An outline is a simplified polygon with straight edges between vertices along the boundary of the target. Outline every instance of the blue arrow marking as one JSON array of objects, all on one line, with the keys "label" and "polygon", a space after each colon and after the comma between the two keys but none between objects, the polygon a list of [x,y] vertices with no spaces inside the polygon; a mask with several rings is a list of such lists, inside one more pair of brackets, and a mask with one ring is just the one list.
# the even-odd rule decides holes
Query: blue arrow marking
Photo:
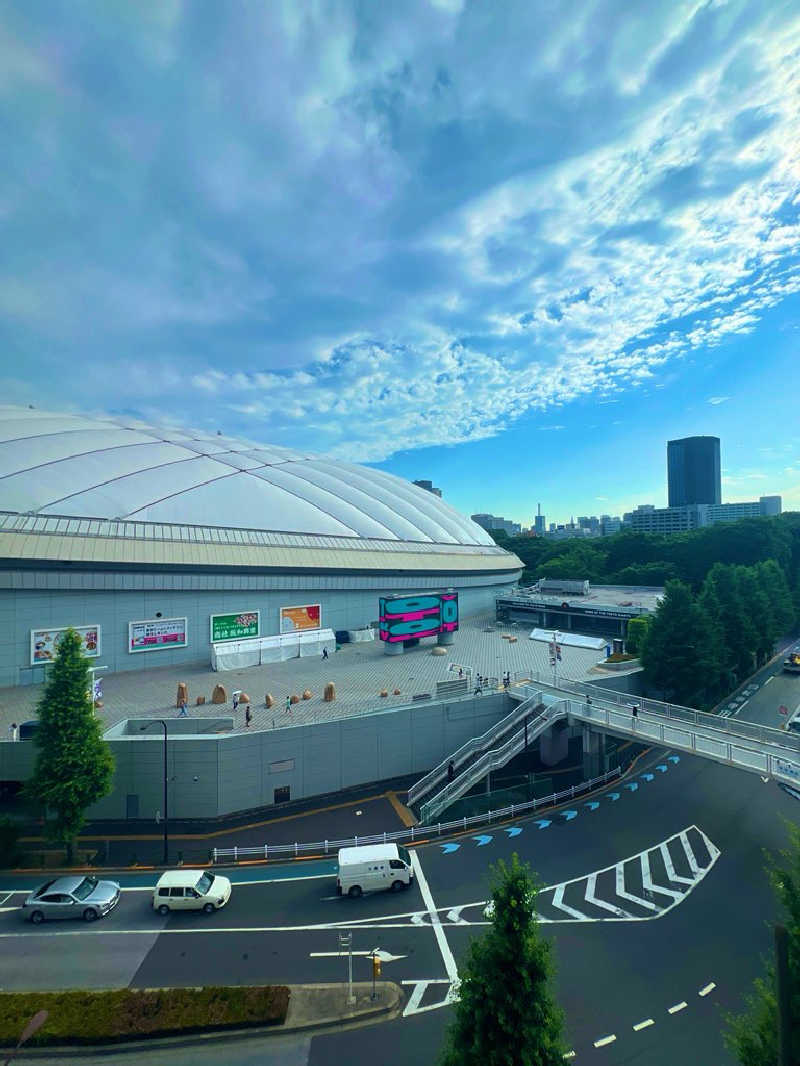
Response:
[{"label": "blue arrow marking", "polygon": [[551,825],[551,821],[542,819],[543,820],[537,820],[536,824],[542,829],[546,828]]},{"label": "blue arrow marking", "polygon": [[669,761],[673,762],[673,764],[677,764],[680,760],[679,761],[679,756],[675,755],[671,755],[667,757]]},{"label": "blue arrow marking", "polygon": [[471,838],[477,842],[478,846],[484,846],[491,842],[494,836],[487,834],[482,834]]},{"label": "blue arrow marking", "polygon": [[638,783],[634,782],[629,782],[624,785],[624,788],[629,789],[632,793],[638,789]]},{"label": "blue arrow marking", "polygon": [[592,810],[596,810],[600,805],[598,801],[591,801],[584,804],[584,806],[588,807]]},{"label": "blue arrow marking", "polygon": [[613,801],[617,801],[620,797],[620,793],[618,792],[612,792],[608,794],[608,798],[612,800]]},{"label": "blue arrow marking", "polygon": [[449,854],[454,852],[459,849],[461,845],[458,843],[447,843],[442,845],[442,852],[445,854]]},{"label": "blue arrow marking", "polygon": [[667,772],[667,766],[664,764],[658,764],[655,768],[662,773],[663,773]]},{"label": "blue arrow marking", "polygon": [[565,818],[566,822],[567,821],[571,820],[576,817],[578,812],[574,810],[568,810],[560,812]]},{"label": "blue arrow marking", "polygon": [[640,776],[645,780],[649,782],[653,780],[654,778],[654,774],[650,773],[642,773]]},{"label": "blue arrow marking", "polygon": [[508,827],[504,830],[510,837],[514,837],[518,835],[522,832],[522,828],[518,827]]}]

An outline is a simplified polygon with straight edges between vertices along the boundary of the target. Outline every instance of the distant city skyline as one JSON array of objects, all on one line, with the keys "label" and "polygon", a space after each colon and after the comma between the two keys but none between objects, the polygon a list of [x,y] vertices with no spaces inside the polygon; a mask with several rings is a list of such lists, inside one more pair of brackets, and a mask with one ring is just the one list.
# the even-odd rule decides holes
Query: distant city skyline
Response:
[{"label": "distant city skyline", "polygon": [[332,5],[271,4],[41,5],[14,0],[4,7],[0,52],[0,211],[4,256],[0,277],[0,394],[6,403],[132,417],[365,462],[410,480],[428,479],[461,514],[491,511],[530,527],[539,501],[550,522],[597,511],[620,515],[643,503],[667,505],[664,440],[699,434],[723,439],[722,492],[728,502],[781,494],[785,509],[800,509],[800,437],[795,386],[800,344],[800,203],[798,189],[800,8],[751,0],[702,4],[656,2],[621,12],[617,0],[566,0],[552,6],[510,2],[497,8],[451,0],[410,0],[401,7],[344,0]]}]

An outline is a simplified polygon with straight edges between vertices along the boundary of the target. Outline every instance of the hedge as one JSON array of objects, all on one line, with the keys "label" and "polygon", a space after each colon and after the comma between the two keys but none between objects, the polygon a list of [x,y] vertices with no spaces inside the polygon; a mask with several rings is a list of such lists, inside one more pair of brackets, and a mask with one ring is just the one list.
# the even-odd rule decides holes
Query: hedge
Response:
[{"label": "hedge", "polygon": [[213,1030],[283,1024],[288,1009],[290,992],[286,986],[248,986],[220,987],[211,986],[199,988],[88,990],[73,990],[57,992],[0,993],[0,1047],[14,1046],[30,1018],[42,1008],[50,1013],[43,1027],[30,1040],[28,1045],[116,1043],[140,1038],[181,1034]]}]

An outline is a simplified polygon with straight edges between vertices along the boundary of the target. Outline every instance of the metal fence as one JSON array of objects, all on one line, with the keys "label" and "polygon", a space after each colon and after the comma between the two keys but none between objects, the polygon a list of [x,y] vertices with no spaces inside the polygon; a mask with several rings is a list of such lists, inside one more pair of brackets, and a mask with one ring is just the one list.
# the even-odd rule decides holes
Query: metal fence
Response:
[{"label": "metal fence", "polygon": [[472,827],[512,819],[519,815],[553,806],[583,794],[619,776],[622,771],[619,766],[603,775],[570,787],[549,796],[506,807],[474,816],[426,826],[413,826],[407,829],[339,840],[328,840],[312,843],[300,843],[251,847],[213,848],[212,859],[215,864],[228,861],[255,860],[284,857],[322,857],[334,855],[343,847],[395,842],[417,844],[445,834],[465,831]]}]

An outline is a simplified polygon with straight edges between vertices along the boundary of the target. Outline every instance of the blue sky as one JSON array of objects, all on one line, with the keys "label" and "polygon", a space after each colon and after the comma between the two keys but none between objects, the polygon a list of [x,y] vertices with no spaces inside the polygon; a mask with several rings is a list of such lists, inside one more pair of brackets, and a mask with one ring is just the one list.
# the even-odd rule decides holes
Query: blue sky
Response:
[{"label": "blue sky", "polygon": [[529,524],[539,500],[549,519],[629,509],[641,502],[666,503],[666,439],[701,432],[722,437],[723,500],[782,493],[785,507],[800,509],[800,107],[800,8],[795,0],[625,3],[620,0],[542,0],[496,5],[443,1],[216,4],[167,1],[52,3],[6,3],[0,20],[0,393],[5,401],[165,420],[373,463],[408,478],[431,477],[465,513],[486,509]]}]

